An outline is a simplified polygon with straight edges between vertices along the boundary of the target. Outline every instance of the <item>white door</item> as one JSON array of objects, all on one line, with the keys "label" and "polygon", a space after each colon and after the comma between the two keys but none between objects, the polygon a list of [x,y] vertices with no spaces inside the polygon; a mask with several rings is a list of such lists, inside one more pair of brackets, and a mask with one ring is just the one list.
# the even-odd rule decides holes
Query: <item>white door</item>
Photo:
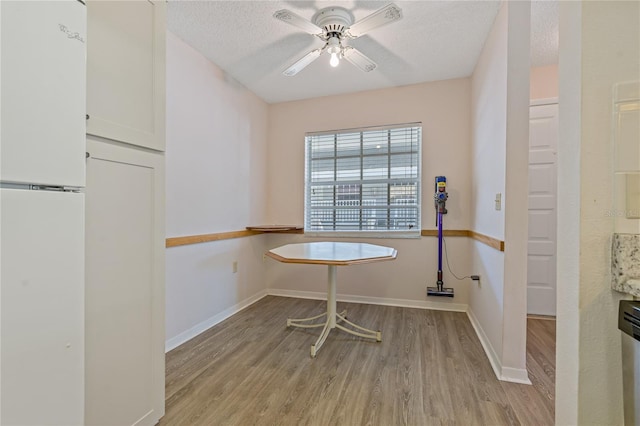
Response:
[{"label": "white door", "polygon": [[59,1],[0,1],[1,13],[1,42],[2,62],[1,85],[1,125],[0,181],[30,183],[83,187],[85,183],[86,65],[86,7],[77,0]]},{"label": "white door", "polygon": [[528,193],[529,211],[527,289],[527,313],[532,314],[556,316],[556,161],[558,130],[558,104],[553,104],[530,106],[529,188]]},{"label": "white door", "polygon": [[1,302],[1,412],[0,425],[79,425],[83,423],[84,379],[84,194],[10,189],[2,188],[0,192],[1,216],[0,224]]}]

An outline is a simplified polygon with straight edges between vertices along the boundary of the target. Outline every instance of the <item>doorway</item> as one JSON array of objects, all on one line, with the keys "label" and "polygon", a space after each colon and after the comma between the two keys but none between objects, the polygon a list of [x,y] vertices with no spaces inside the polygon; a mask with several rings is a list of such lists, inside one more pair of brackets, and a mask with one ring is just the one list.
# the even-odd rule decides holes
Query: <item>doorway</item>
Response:
[{"label": "doorway", "polygon": [[530,106],[529,155],[528,221],[527,300],[527,314],[556,317],[556,274],[557,196],[557,170],[558,114],[557,98],[533,101]]}]

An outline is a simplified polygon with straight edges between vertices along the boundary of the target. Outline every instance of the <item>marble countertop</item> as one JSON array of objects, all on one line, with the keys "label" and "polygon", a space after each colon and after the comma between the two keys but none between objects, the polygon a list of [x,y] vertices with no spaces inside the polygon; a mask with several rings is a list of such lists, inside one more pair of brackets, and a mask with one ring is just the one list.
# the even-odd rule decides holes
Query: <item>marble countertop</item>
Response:
[{"label": "marble countertop", "polygon": [[611,286],[613,290],[629,294],[640,297],[640,234],[622,234],[614,233],[612,241],[612,263],[611,267],[612,275],[612,281]]}]

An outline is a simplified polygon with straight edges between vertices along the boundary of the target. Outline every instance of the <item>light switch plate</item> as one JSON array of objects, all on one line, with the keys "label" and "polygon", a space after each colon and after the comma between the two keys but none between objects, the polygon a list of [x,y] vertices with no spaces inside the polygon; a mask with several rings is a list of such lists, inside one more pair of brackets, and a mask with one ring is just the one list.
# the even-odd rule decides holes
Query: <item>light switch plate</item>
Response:
[{"label": "light switch plate", "polygon": [[501,209],[501,193],[497,193],[495,197],[495,210],[500,211]]}]

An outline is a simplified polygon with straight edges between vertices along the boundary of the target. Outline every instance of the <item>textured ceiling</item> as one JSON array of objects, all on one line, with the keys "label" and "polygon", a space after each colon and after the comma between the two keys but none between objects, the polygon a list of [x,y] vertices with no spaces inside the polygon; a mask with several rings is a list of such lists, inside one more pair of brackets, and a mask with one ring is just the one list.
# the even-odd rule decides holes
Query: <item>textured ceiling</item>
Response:
[{"label": "textured ceiling", "polygon": [[[350,43],[379,65],[375,71],[365,73],[343,60],[336,69],[329,66],[329,55],[324,55],[293,77],[282,76],[282,71],[310,51],[324,46],[321,40],[294,27],[273,18],[273,12],[282,9],[288,9],[309,20],[319,10],[328,6],[341,6],[349,10],[357,21],[389,3],[389,1],[197,1],[171,0],[168,5],[168,29],[227,72],[228,76],[238,81],[267,102],[272,103],[462,77],[471,75],[499,7],[500,1],[394,1],[402,10],[403,16],[401,20],[375,29]],[[532,6],[532,65],[537,66],[557,63],[557,1],[533,1]]]}]

